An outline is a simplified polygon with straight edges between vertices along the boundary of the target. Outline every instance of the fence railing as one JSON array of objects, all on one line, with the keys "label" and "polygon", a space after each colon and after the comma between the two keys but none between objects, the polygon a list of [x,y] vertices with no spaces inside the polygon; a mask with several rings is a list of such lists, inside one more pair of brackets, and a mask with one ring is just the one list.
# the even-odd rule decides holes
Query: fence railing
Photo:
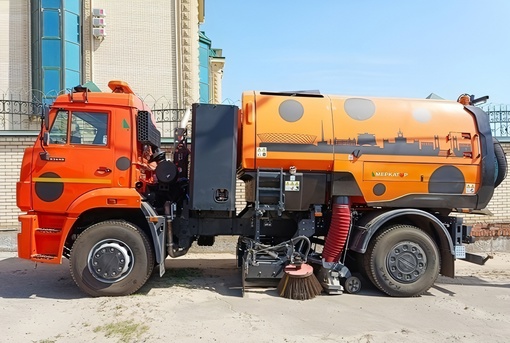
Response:
[{"label": "fence railing", "polygon": [[[185,113],[185,109],[177,109],[159,108],[155,108],[150,111],[153,113],[157,126],[161,133],[162,137],[169,138],[174,138],[174,130],[177,128]],[[190,123],[188,123],[188,133],[191,128]]]},{"label": "fence railing", "polygon": [[510,105],[487,105],[483,107],[489,116],[491,129],[493,136],[497,138],[502,141],[510,141],[510,131],[509,133],[510,125]]},{"label": "fence railing", "polygon": [[[43,108],[43,104],[34,102],[0,99],[0,132],[5,131],[36,131],[40,129],[41,122],[40,120]],[[185,109],[157,108],[152,108],[152,112],[156,121],[156,125],[161,132],[163,137],[168,138],[173,138],[175,128],[177,128],[185,113]],[[190,129],[190,124],[187,125]]]},{"label": "fence railing", "polygon": [[[40,117],[43,108],[43,104],[34,102],[4,99],[5,97],[0,100],[0,131],[39,130],[40,126]],[[490,104],[482,107],[487,113],[490,119],[490,124],[493,136],[501,140],[510,142],[510,105],[494,105]],[[156,125],[161,132],[164,138],[174,138],[174,131],[184,116],[185,110],[159,107],[156,107],[151,110],[156,120]],[[191,129],[190,122],[187,129]]]},{"label": "fence railing", "polygon": [[40,117],[42,112],[43,106],[41,103],[13,100],[2,98],[0,101],[0,131],[13,130],[38,130],[40,127]]}]

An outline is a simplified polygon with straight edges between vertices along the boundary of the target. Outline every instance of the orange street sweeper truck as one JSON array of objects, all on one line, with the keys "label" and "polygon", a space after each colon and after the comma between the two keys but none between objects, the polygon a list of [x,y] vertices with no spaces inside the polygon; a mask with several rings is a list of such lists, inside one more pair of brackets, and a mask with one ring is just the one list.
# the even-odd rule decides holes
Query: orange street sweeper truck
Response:
[{"label": "orange street sweeper truck", "polygon": [[[164,259],[185,255],[193,244],[212,245],[217,235],[239,236],[236,249],[243,287],[274,284],[283,277],[286,265],[310,264],[325,293],[358,292],[361,286],[359,274],[390,296],[416,296],[424,293],[432,286],[439,274],[454,277],[454,262],[458,257],[483,264],[484,258],[466,252],[464,244],[473,242],[470,230],[454,212],[472,213],[485,208],[506,174],[507,164],[501,145],[492,137],[487,113],[473,105],[473,97],[464,102],[426,99],[397,99],[326,95],[315,92],[243,92],[241,106],[206,104],[193,104],[191,112],[192,131],[188,137],[186,117],[176,130],[174,148],[169,152],[162,151],[160,133],[149,109],[123,81],[109,82],[112,93],[92,92],[82,86],[58,97],[42,120],[41,131],[34,145],[25,150],[17,190],[17,205],[23,211],[18,242],[18,257],[46,263],[61,263],[63,257],[69,258],[71,275],[80,289],[93,296],[126,295],[138,291],[157,267],[161,276],[165,270]],[[246,207],[236,208],[236,180],[244,181]]]}]

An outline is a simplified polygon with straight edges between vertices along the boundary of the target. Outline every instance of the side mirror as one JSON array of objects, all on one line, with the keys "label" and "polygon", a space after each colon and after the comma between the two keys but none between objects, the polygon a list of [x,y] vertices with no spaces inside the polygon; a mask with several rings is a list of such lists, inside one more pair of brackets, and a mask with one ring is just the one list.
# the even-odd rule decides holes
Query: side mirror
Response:
[{"label": "side mirror", "polygon": [[43,143],[44,146],[48,146],[48,145],[50,141],[50,133],[47,131],[46,130],[43,134],[43,135],[42,139]]}]

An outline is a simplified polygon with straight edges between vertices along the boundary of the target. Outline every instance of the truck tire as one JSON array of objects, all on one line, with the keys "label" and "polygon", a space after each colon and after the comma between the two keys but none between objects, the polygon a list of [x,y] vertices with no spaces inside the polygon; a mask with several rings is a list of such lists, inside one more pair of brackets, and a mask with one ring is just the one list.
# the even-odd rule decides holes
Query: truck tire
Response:
[{"label": "truck tire", "polygon": [[495,182],[494,187],[498,187],[501,183],[506,177],[507,171],[507,162],[506,155],[499,141],[495,138],[493,138],[495,157],[495,166],[496,170],[495,175]]},{"label": "truck tire", "polygon": [[150,276],[154,267],[154,257],[153,250],[144,232],[134,225],[124,221],[106,221],[92,225],[80,234],[73,245],[70,256],[70,271],[75,282],[81,290],[92,296],[120,296],[132,294],[142,287]]},{"label": "truck tire", "polygon": [[437,246],[430,236],[416,227],[409,225],[393,225],[372,240],[364,257],[364,267],[370,279],[376,287],[390,296],[401,297],[412,297],[422,295],[434,284],[439,274],[440,258]]}]

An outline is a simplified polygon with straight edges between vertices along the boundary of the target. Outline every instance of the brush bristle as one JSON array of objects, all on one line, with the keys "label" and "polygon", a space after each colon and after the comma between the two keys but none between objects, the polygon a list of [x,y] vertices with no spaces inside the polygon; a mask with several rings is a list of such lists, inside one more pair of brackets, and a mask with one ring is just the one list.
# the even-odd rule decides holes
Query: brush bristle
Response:
[{"label": "brush bristle", "polygon": [[280,281],[277,288],[278,294],[283,297],[290,299],[301,300],[306,300],[311,299],[322,293],[322,287],[318,280],[313,273],[305,276],[298,276],[292,275],[286,272]]}]

